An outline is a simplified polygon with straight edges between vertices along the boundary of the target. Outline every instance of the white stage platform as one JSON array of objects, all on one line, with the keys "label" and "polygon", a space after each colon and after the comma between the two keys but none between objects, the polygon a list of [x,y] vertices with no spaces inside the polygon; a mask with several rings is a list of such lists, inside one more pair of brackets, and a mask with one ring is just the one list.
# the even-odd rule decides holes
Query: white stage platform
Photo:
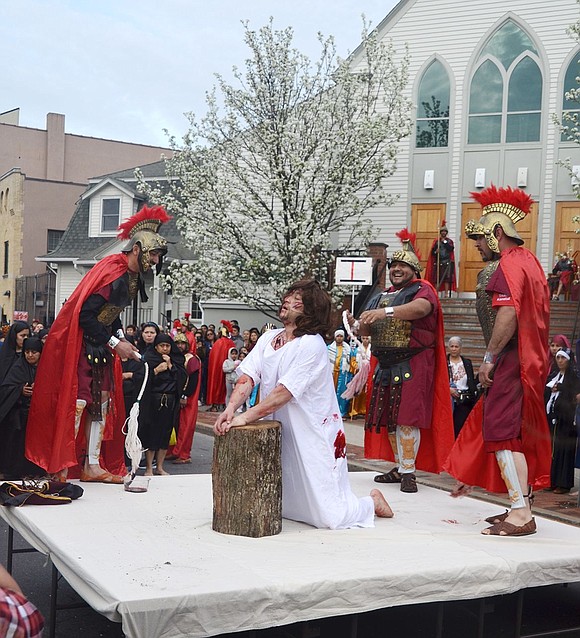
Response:
[{"label": "white stage platform", "polygon": [[[125,493],[120,486],[83,484],[85,495],[67,506],[8,508],[0,506],[0,515],[38,551],[48,555],[58,570],[89,605],[112,620],[121,622],[126,635],[133,638],[202,637],[411,604],[487,597],[543,585],[580,581],[580,528],[538,518],[538,534],[521,538],[485,537],[478,532],[485,526],[483,518],[499,511],[496,505],[469,498],[455,500],[442,491],[420,485],[418,494],[401,494],[397,485],[381,487],[395,512],[395,519],[377,519],[375,529],[321,530],[285,519],[281,535],[259,539],[221,535],[211,530],[212,504],[210,475],[154,476],[146,494]],[[353,490],[362,497],[374,487],[373,473],[350,473]]]}]

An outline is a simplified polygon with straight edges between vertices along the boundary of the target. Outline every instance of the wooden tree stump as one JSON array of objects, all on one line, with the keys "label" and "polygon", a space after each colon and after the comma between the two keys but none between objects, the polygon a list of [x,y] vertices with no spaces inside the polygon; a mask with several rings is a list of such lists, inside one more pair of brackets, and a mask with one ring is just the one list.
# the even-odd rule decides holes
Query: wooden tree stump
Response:
[{"label": "wooden tree stump", "polygon": [[215,436],[212,473],[213,495],[213,530],[221,533],[253,537],[259,537],[279,534],[282,528],[282,503],[281,436],[280,422],[265,420],[230,429],[226,436]]}]

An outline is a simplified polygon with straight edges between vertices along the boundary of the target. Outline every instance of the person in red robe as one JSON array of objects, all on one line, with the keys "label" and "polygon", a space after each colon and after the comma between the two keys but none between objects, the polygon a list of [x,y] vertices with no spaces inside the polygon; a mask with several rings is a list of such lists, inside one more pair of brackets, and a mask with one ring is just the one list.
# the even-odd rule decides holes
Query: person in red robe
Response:
[{"label": "person in red robe", "polygon": [[188,341],[189,347],[189,352],[195,354],[196,352],[196,344],[195,335],[191,328],[196,328],[190,320],[191,313],[184,313],[184,319],[182,323],[182,332],[186,337]]},{"label": "person in red robe", "polygon": [[223,363],[228,356],[229,349],[235,347],[235,343],[228,337],[231,333],[232,324],[226,320],[221,320],[220,327],[221,337],[216,340],[210,351],[208,366],[208,373],[206,403],[211,406],[209,411],[216,412],[220,411],[225,407],[226,391],[226,386],[225,375],[223,371]]},{"label": "person in red robe", "polygon": [[172,450],[173,464],[182,464],[191,463],[191,451],[198,413],[198,402],[200,387],[201,362],[198,356],[187,351],[190,346],[184,333],[176,336],[175,341],[177,346],[185,356],[185,367],[187,375],[187,380],[181,396],[181,407],[179,415],[179,424],[176,443]]},{"label": "person in red robe", "polygon": [[168,242],[156,232],[162,224],[170,219],[162,207],[144,208],[120,225],[119,238],[129,240],[121,253],[104,258],[86,274],[60,311],[51,328],[37,372],[27,427],[26,454],[28,459],[52,474],[66,475],[69,469],[79,465],[76,472],[84,482],[121,483],[126,472],[123,452],[124,438],[121,431],[125,416],[120,358],[140,358],[134,345],[125,339],[119,316],[140,290],[143,300],[144,290],[141,274],[154,265],[159,273]]},{"label": "person in red robe", "polygon": [[[387,473],[376,476],[375,481],[381,483],[400,483],[400,491],[412,493],[417,491],[415,468],[436,473],[440,472],[453,444],[454,436],[441,307],[436,291],[430,283],[420,278],[421,266],[412,246],[413,236],[405,230],[398,234],[405,247],[393,254],[389,267],[390,288],[372,299],[358,321],[348,314],[349,321],[360,334],[373,336],[371,344],[376,365],[371,384],[365,424],[365,457],[396,461],[397,467]],[[392,330],[387,339],[382,338],[389,325]]]},{"label": "person in red robe", "polygon": [[467,235],[474,240],[485,261],[500,255],[499,262],[484,287],[478,284],[479,294],[488,297],[477,307],[488,349],[479,370],[479,381],[486,391],[467,420],[444,468],[461,482],[454,495],[466,493],[466,486],[477,485],[494,492],[508,492],[511,510],[485,519],[493,525],[482,531],[483,535],[522,536],[536,533],[536,523],[531,511],[532,487],[540,488],[549,486],[551,457],[550,436],[545,413],[543,394],[548,365],[549,291],[543,269],[534,255],[525,247],[514,225],[528,214],[533,201],[526,193],[518,189],[492,187],[478,193],[472,193],[472,197],[482,205],[482,216],[478,223],[472,219],[466,226]]},{"label": "person in red robe", "polygon": [[434,240],[432,244],[427,262],[425,277],[435,288],[438,293],[442,290],[446,291],[450,296],[451,291],[456,291],[456,276],[454,254],[454,242],[448,236],[448,230],[444,219],[442,225],[439,230],[439,238]]}]

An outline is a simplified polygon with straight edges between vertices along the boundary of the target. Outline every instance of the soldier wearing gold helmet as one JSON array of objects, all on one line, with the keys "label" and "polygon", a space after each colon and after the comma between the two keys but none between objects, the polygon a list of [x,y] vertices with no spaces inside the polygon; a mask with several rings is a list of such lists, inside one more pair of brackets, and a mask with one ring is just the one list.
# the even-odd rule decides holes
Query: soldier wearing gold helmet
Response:
[{"label": "soldier wearing gold helmet", "polygon": [[82,481],[119,484],[123,482],[121,474],[125,474],[122,428],[124,412],[120,358],[140,357],[134,345],[124,338],[120,315],[140,291],[142,299],[146,298],[141,274],[154,265],[159,269],[167,249],[167,240],[158,234],[159,227],[170,219],[162,207],[144,207],[120,225],[118,239],[129,240],[120,253],[103,258],[84,277],[63,306],[51,328],[45,347],[46,359],[42,359],[38,369],[27,429],[27,457],[50,474],[57,474],[62,477],[82,459],[75,471]]},{"label": "soldier wearing gold helmet", "polygon": [[379,483],[400,483],[401,492],[413,493],[417,491],[415,470],[420,469],[438,473],[453,443],[454,436],[440,302],[433,286],[421,278],[421,264],[413,246],[414,236],[405,229],[397,234],[403,244],[401,249],[393,253],[389,263],[389,278],[392,284],[386,291],[372,298],[358,321],[348,313],[349,324],[361,335],[372,335],[372,353],[379,360],[373,378],[373,390],[365,424],[365,457],[395,460],[397,466],[387,473],[376,476],[375,481]]},{"label": "soldier wearing gold helmet", "polygon": [[508,492],[511,510],[485,519],[493,525],[483,530],[482,534],[504,536],[522,536],[536,533],[536,524],[531,512],[532,488],[546,487],[549,483],[551,454],[549,433],[544,409],[543,392],[547,369],[547,351],[549,316],[549,294],[543,269],[534,255],[522,246],[524,242],[514,226],[530,212],[533,199],[521,189],[498,188],[492,186],[471,196],[482,205],[482,216],[478,221],[470,220],[466,226],[467,236],[474,240],[482,257],[490,263],[484,270],[478,284],[478,312],[487,347],[479,372],[479,381],[486,391],[469,417],[444,468],[461,482],[455,494],[460,495],[467,485],[479,485],[490,491]]}]

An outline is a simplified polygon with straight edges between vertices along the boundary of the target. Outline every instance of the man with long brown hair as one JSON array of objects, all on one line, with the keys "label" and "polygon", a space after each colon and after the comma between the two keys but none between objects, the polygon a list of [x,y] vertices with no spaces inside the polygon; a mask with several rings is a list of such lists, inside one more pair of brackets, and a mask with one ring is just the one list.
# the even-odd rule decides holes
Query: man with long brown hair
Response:
[{"label": "man with long brown hair", "polygon": [[[316,280],[303,279],[290,286],[283,298],[279,313],[283,328],[269,331],[262,336],[238,368],[240,377],[225,411],[218,418],[214,427],[216,434],[223,435],[232,427],[245,425],[267,416],[282,422],[282,446],[283,516],[321,528],[373,527],[374,515],[389,518],[394,514],[379,490],[373,489],[369,496],[359,499],[351,490],[348,478],[345,434],[334,387],[324,339],[330,328],[331,299]],[[240,415],[234,413],[243,404],[256,383],[260,383],[261,402]]]}]

